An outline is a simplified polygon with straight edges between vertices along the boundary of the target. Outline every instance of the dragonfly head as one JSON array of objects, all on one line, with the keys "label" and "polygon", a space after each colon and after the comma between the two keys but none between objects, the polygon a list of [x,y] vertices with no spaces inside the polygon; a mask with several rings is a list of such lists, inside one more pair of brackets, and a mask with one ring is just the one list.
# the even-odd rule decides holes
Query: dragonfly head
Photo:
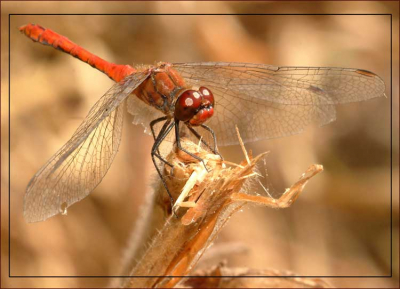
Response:
[{"label": "dragonfly head", "polygon": [[197,90],[186,90],[180,94],[175,104],[175,110],[174,115],[176,119],[181,121],[188,122],[193,126],[197,126],[202,124],[212,116],[214,112],[214,97],[212,93],[207,87],[201,87]]}]

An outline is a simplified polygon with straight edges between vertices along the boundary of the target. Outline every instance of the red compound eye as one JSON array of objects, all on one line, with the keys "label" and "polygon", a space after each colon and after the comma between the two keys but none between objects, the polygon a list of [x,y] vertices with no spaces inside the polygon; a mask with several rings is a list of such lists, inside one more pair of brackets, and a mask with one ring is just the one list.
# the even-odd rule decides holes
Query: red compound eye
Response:
[{"label": "red compound eye", "polygon": [[214,105],[214,97],[212,93],[208,88],[204,87],[200,87],[199,90],[199,91],[203,96],[204,99],[209,101],[213,107]]},{"label": "red compound eye", "polygon": [[202,98],[201,94],[197,91],[193,90],[187,90],[181,94],[178,99],[175,105],[175,118],[182,121],[187,121],[189,120],[196,114],[200,107],[202,102]]},{"label": "red compound eye", "polygon": [[175,105],[175,114],[174,112],[175,119],[182,121],[187,122],[194,126],[200,125],[209,119],[213,115],[214,111],[214,99],[213,95],[210,90],[205,87],[200,87],[198,91],[192,90],[187,90],[182,93],[178,98]]}]

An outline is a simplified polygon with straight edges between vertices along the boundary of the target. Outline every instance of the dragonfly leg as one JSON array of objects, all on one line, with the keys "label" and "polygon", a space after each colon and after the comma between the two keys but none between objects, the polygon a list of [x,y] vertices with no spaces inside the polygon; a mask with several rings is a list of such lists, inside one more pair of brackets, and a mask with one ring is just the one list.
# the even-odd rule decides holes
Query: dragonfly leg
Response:
[{"label": "dragonfly leg", "polygon": [[173,168],[173,165],[166,160],[161,156],[159,152],[159,148],[162,142],[171,130],[174,124],[175,123],[171,123],[171,120],[165,122],[162,128],[157,136],[153,145],[151,154],[156,157],[165,164],[171,166],[169,167]]},{"label": "dragonfly leg", "polygon": [[[165,117],[161,117],[150,122],[150,126],[152,134],[154,141],[156,141],[156,137],[157,138],[154,130],[154,126],[158,123],[162,121],[167,120],[167,116],[163,116]],[[160,154],[158,149],[157,152],[159,154]]]},{"label": "dragonfly leg", "polygon": [[203,163],[204,166],[208,173],[210,171],[207,167],[203,159],[198,156],[197,156],[183,148],[181,145],[180,141],[179,124],[179,120],[177,120],[176,119],[175,124],[176,142],[179,150],[183,151],[184,152],[194,158]]},{"label": "dragonfly leg", "polygon": [[217,141],[215,133],[211,128],[206,125],[202,124],[200,126],[206,130],[212,135],[214,144],[214,148],[213,150],[214,154],[216,154],[220,156],[223,161],[223,158],[221,154],[219,152],[217,148]]},{"label": "dragonfly leg", "polygon": [[162,142],[174,126],[174,122],[171,123],[171,120],[167,120],[165,124],[163,126],[155,141],[155,142],[152,148],[151,154],[153,163],[155,167],[168,194],[170,198],[171,204],[171,209],[173,206],[175,201],[170,192],[163,176],[160,169],[157,164],[155,158],[156,157],[163,162],[173,168],[173,165],[168,162],[167,160],[163,159],[161,155],[158,153],[159,147]]},{"label": "dragonfly leg", "polygon": [[208,131],[212,135],[214,144],[212,148],[206,141],[205,142],[199,133],[192,127],[189,125],[187,125],[187,126],[192,133],[209,149],[215,154],[217,154],[223,161],[223,157],[222,156],[217,149],[216,144],[216,137],[214,132],[212,129],[205,125],[201,124],[201,128],[202,127]]},{"label": "dragonfly leg", "polygon": [[158,123],[162,121],[167,120],[167,116],[163,116],[165,117],[161,117],[150,122],[150,126],[153,138],[154,138],[154,141],[156,141],[156,135],[154,130],[154,126]]}]

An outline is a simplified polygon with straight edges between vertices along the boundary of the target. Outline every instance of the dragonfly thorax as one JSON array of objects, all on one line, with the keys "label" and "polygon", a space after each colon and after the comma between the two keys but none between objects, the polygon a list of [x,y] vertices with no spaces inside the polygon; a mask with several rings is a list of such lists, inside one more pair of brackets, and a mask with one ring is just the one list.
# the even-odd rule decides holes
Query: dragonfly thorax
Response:
[{"label": "dragonfly thorax", "polygon": [[197,90],[186,90],[181,93],[176,101],[175,106],[174,116],[176,120],[187,122],[194,126],[197,126],[202,124],[210,118],[211,118],[214,112],[214,98],[212,93],[207,87],[201,87]]},{"label": "dragonfly thorax", "polygon": [[197,126],[202,124],[212,116],[214,112],[214,97],[211,91],[205,87],[201,87],[197,90],[194,88],[188,89],[183,79],[176,70],[171,67],[171,64],[166,63],[151,70],[151,75],[133,92],[137,97],[146,103],[161,111],[170,118],[189,123],[193,126]]},{"label": "dragonfly thorax", "polygon": [[135,95],[144,102],[162,112],[170,118],[174,117],[174,104],[177,97],[183,90],[184,92],[186,86],[184,81],[176,71],[170,67],[170,64],[165,64],[159,67],[153,67],[149,76],[146,80],[142,82],[134,92]]}]

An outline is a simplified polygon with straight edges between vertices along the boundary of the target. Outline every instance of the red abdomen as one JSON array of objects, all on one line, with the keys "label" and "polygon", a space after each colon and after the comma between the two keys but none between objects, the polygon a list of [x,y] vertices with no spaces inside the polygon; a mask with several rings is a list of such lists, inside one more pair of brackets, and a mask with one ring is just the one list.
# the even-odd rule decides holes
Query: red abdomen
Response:
[{"label": "red abdomen", "polygon": [[117,83],[127,76],[137,71],[134,68],[128,65],[119,65],[106,61],[84,49],[67,38],[39,25],[33,24],[29,24],[19,28],[19,30],[31,39],[36,42],[53,47],[77,58],[106,74]]}]

